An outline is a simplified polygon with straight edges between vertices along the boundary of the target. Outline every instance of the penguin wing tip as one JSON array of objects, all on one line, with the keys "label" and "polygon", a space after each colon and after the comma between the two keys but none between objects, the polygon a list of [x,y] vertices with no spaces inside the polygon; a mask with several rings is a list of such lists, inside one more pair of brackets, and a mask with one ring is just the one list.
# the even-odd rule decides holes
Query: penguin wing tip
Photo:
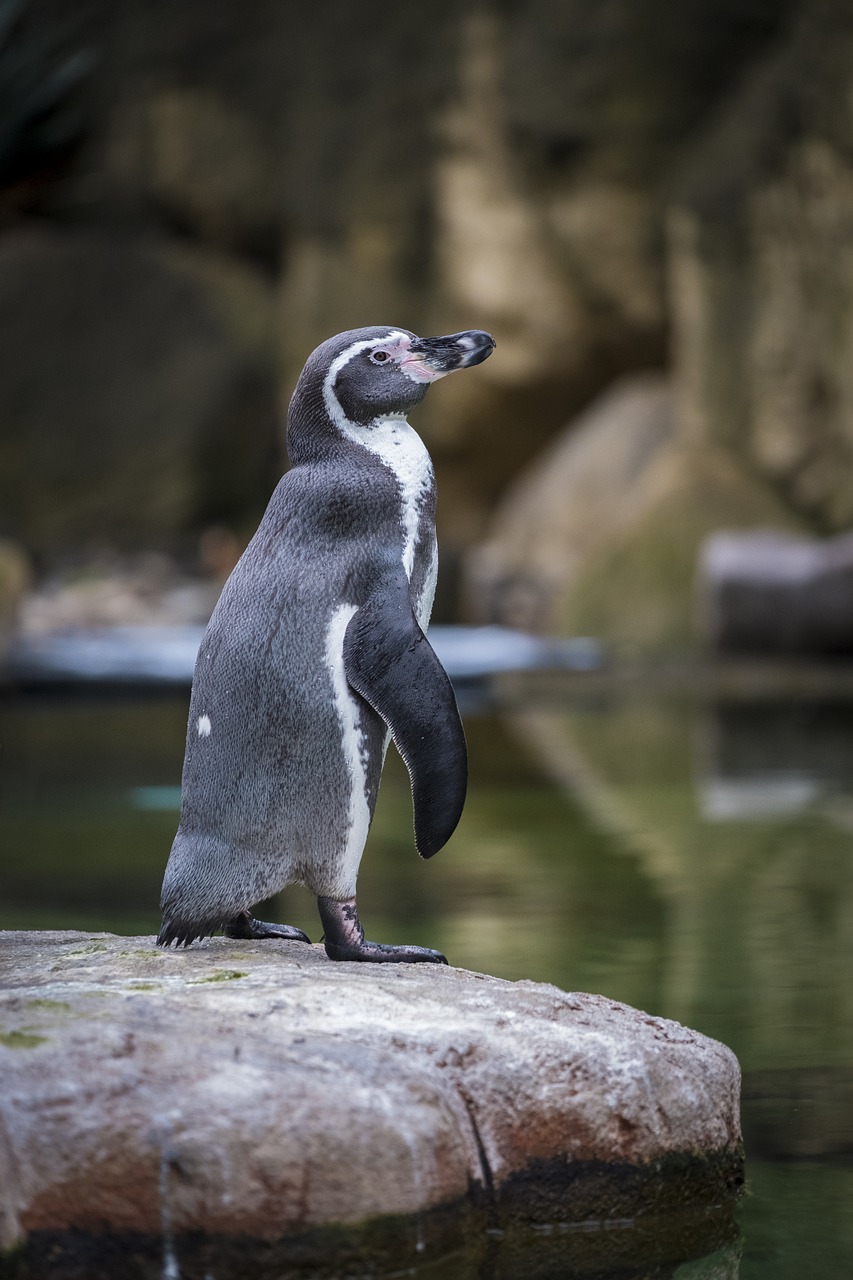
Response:
[{"label": "penguin wing tip", "polygon": [[415,842],[418,853],[425,860],[432,857],[446,846],[457,829],[463,811],[465,795],[465,786],[461,790],[457,789],[457,795],[450,797],[449,803],[445,800],[437,803],[429,788],[413,790],[415,797]]},{"label": "penguin wing tip", "polygon": [[456,826],[454,822],[452,829],[439,833],[434,831],[420,832],[416,829],[415,836],[415,843],[418,854],[425,861],[430,859],[443,849],[451,837]]}]

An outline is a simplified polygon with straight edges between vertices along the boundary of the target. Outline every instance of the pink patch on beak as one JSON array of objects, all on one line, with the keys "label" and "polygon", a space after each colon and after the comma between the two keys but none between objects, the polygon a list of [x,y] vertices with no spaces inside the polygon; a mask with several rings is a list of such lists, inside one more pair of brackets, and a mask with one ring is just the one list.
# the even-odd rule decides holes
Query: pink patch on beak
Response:
[{"label": "pink patch on beak", "polygon": [[412,356],[401,361],[400,366],[402,372],[413,381],[419,383],[428,383],[439,379],[445,376],[445,371],[436,371],[424,362],[416,357]]},{"label": "pink patch on beak", "polygon": [[398,342],[385,348],[393,359],[397,362],[401,372],[415,383],[428,383],[443,377],[445,373],[434,370],[424,361],[416,356],[410,354],[411,342],[409,338],[401,338]]}]

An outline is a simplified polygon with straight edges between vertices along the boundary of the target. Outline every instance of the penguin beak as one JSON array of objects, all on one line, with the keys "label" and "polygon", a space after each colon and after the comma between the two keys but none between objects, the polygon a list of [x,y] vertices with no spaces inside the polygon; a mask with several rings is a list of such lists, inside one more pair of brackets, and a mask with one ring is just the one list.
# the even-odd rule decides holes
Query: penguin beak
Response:
[{"label": "penguin beak", "polygon": [[495,342],[491,335],[484,331],[472,330],[435,338],[417,338],[412,341],[408,359],[404,361],[404,365],[409,363],[419,366],[422,371],[438,378],[455,370],[474,366],[485,361],[495,348]]}]

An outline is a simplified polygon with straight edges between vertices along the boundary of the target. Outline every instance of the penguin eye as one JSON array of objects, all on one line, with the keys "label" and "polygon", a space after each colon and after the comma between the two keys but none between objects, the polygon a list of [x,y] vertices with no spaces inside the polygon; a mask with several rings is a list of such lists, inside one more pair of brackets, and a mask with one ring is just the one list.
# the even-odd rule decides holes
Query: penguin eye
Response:
[{"label": "penguin eye", "polygon": [[381,349],[370,353],[370,360],[375,363],[381,363],[385,362],[390,358],[390,354],[386,351]]}]

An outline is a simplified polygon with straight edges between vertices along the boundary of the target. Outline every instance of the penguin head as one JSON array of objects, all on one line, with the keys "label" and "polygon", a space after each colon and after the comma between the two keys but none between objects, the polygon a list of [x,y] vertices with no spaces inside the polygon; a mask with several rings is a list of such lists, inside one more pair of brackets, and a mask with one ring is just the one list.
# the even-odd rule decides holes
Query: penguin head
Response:
[{"label": "penguin head", "polygon": [[325,406],[332,421],[343,425],[342,419],[366,428],[384,418],[404,416],[423,399],[430,384],[452,371],[481,363],[496,346],[490,335],[481,331],[467,331],[446,336],[423,339],[406,330],[383,326],[349,331],[328,340],[312,353],[299,380],[321,381]]}]

